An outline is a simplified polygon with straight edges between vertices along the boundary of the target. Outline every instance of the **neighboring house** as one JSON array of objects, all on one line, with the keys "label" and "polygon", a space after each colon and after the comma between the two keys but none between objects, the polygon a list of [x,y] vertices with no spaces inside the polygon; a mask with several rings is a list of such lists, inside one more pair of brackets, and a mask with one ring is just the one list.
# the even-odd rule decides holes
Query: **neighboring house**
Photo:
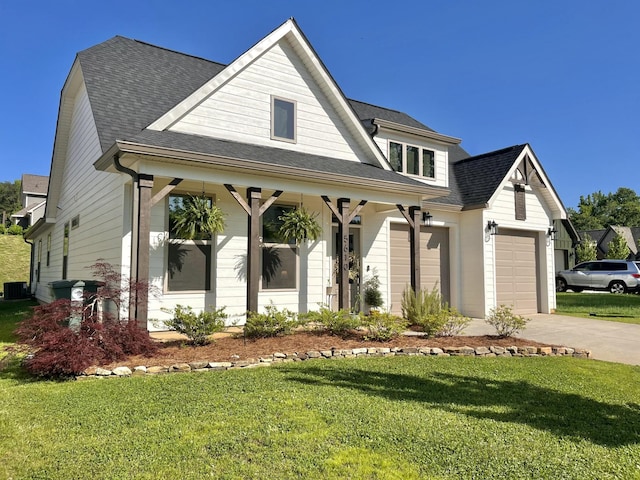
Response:
[{"label": "neighboring house", "polygon": [[640,227],[609,226],[605,229],[579,232],[582,239],[588,234],[596,244],[597,259],[602,259],[606,258],[609,248],[609,244],[617,234],[621,235],[625,240],[629,249],[629,254],[628,259],[640,259]]},{"label": "neighboring house", "polygon": [[555,256],[555,266],[556,272],[559,271],[573,268],[576,263],[575,247],[579,244],[581,237],[575,229],[571,221],[568,219],[555,219],[553,223],[554,250]]},{"label": "neighboring house", "polygon": [[22,209],[10,216],[13,223],[22,226],[25,230],[43,217],[46,201],[49,177],[29,174],[23,174],[21,180],[21,189],[20,193]]},{"label": "neighboring house", "polygon": [[[401,294],[408,284],[416,288],[439,288],[446,300],[468,316],[483,317],[497,304],[511,304],[520,313],[549,312],[555,308],[554,248],[548,234],[554,220],[567,218],[564,207],[531,147],[527,143],[470,158],[455,137],[440,134],[404,113],[346,98],[293,19],[287,21],[227,66],[118,36],[79,53],[63,88],[51,170],[51,181],[45,217],[28,233],[47,261],[32,289],[40,301],[52,301],[51,280],[88,278],[87,267],[100,258],[119,266],[122,273],[155,286],[160,293],[133,302],[141,327],[163,328],[150,320],[168,318],[162,309],[185,303],[196,309],[225,306],[233,318],[243,323],[245,311],[261,310],[270,303],[299,312],[316,309],[333,295],[337,307],[359,306],[358,284],[377,271],[386,308],[399,313]],[[226,229],[209,240],[176,239],[168,217],[188,194],[205,194],[226,213]],[[317,214],[323,229],[322,239],[301,245],[284,244],[271,234],[283,210],[301,205]],[[356,266],[359,272],[351,285],[348,272]]]}]

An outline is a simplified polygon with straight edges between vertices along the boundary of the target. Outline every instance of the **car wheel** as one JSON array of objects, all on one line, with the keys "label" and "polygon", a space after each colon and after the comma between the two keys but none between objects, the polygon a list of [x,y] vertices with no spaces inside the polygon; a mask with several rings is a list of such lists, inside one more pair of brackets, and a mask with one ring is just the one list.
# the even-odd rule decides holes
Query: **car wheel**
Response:
[{"label": "car wheel", "polygon": [[557,278],[556,281],[556,291],[559,292],[565,292],[567,289],[567,285],[566,281],[562,278]]},{"label": "car wheel", "polygon": [[609,286],[609,291],[612,293],[617,294],[621,294],[626,292],[626,285],[621,281],[613,281]]}]

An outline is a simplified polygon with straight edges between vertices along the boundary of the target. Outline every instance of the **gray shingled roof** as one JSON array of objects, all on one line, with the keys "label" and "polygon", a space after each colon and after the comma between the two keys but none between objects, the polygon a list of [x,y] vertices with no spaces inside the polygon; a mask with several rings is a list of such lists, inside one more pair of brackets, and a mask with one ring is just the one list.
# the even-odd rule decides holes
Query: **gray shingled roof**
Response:
[{"label": "gray shingled roof", "polygon": [[456,194],[464,207],[472,207],[484,205],[488,202],[517,158],[522,152],[526,145],[518,145],[476,156],[465,158],[451,163],[453,175],[450,175],[450,179],[454,179]]},{"label": "gray shingled roof", "polygon": [[348,99],[353,109],[362,122],[366,124],[375,118],[382,119],[403,125],[432,131],[432,129],[406,114],[402,112],[381,107],[362,102],[356,100]]},{"label": "gray shingled roof", "polygon": [[138,133],[224,69],[223,65],[123,37],[117,36],[77,54],[86,86],[103,152],[109,149],[117,139],[125,138]]},{"label": "gray shingled roof", "polygon": [[47,194],[49,178],[48,176],[35,175],[31,174],[23,174],[21,181],[21,188],[22,192],[27,193],[32,193],[43,195]]},{"label": "gray shingled roof", "polygon": [[167,131],[145,130],[137,135],[126,140],[140,144],[236,159],[243,159],[255,162],[293,168],[326,173],[332,173],[357,178],[372,179],[428,189],[441,189],[443,195],[447,194],[447,189],[429,186],[412,178],[368,164],[297,152],[289,150],[223,140],[214,138]]}]

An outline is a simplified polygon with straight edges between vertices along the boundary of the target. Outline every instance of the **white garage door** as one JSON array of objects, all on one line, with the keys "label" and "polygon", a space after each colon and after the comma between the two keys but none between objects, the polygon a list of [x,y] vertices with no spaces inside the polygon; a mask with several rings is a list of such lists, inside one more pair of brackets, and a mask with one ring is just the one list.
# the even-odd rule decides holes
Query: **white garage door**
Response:
[{"label": "white garage door", "polygon": [[[449,252],[449,232],[448,228],[432,227],[421,227],[421,287],[431,290],[436,284],[445,300],[449,303],[450,295]],[[409,229],[408,224],[391,224],[391,256],[390,260],[391,302],[390,308],[393,313],[400,314],[402,293],[408,284],[410,286],[410,252]]]},{"label": "white garage door", "polygon": [[512,306],[515,313],[538,313],[538,274],[536,249],[537,233],[533,232],[519,232],[506,230],[495,236],[496,262],[496,278],[497,300],[498,305],[504,304]]}]

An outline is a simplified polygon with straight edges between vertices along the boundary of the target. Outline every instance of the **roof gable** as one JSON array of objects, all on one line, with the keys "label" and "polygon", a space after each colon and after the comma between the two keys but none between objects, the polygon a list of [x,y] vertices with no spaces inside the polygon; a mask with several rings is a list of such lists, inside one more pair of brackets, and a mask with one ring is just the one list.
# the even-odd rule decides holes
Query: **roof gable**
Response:
[{"label": "roof gable", "polygon": [[[180,124],[181,120],[190,121],[187,117],[197,109],[204,110],[204,104],[210,99],[214,99],[228,85],[270,53],[277,49],[286,50],[280,57],[288,61],[287,55],[296,57],[297,69],[304,69],[307,76],[307,89],[317,85],[318,90],[314,92],[315,97],[324,96],[324,111],[321,115],[334,116],[332,122],[338,130],[342,130],[341,137],[365,155],[359,155],[359,160],[390,170],[385,157],[370,137],[349,103],[324,66],[294,21],[290,19],[259,42],[231,63],[226,68],[195,91],[184,100],[161,116],[149,126],[149,130],[175,130],[185,132]],[[266,82],[273,79],[264,78]]]}]

